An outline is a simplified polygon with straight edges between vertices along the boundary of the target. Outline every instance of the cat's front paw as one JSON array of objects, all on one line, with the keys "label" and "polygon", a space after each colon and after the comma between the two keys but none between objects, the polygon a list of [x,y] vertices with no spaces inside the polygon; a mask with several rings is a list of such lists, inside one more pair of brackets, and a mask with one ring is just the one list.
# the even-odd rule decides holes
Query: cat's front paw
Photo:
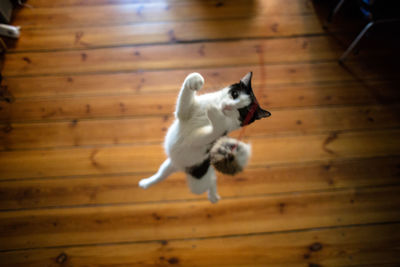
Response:
[{"label": "cat's front paw", "polygon": [[151,184],[149,179],[143,179],[141,180],[140,180],[138,184],[139,186],[140,187],[144,189],[147,189]]},{"label": "cat's front paw", "polygon": [[192,73],[186,77],[185,82],[185,86],[189,87],[192,90],[197,91],[201,89],[204,83],[204,78],[198,73]]},{"label": "cat's front paw", "polygon": [[220,196],[217,194],[210,194],[209,192],[208,197],[209,201],[214,204],[216,203],[220,200]]}]

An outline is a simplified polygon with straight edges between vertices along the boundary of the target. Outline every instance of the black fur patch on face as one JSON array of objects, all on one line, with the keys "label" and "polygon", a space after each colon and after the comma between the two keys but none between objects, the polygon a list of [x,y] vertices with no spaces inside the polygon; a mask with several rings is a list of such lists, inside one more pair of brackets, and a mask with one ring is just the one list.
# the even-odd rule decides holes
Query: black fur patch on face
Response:
[{"label": "black fur patch on face", "polygon": [[[248,106],[238,109],[240,115],[239,119],[241,123],[241,126],[243,126],[243,124],[250,110],[250,107],[253,105],[248,105]],[[250,124],[255,121],[254,115],[247,123],[248,124]]]},{"label": "black fur patch on face", "polygon": [[[239,82],[230,86],[230,89],[229,94],[232,94],[233,91],[237,91],[241,94],[249,95],[251,103],[249,105],[242,108],[238,109],[239,115],[239,119],[241,123],[241,126],[243,126],[243,122],[244,122],[251,108],[256,100],[251,88],[248,88],[243,82]],[[252,118],[248,121],[248,125],[256,120],[256,112],[254,112],[254,114]]]},{"label": "black fur patch on face", "polygon": [[252,123],[256,120],[258,120],[265,117],[269,117],[271,114],[267,111],[260,108],[257,101],[252,89],[250,79],[247,86],[242,80],[238,83],[232,85],[231,84],[229,93],[231,96],[234,90],[240,94],[245,94],[249,96],[251,103],[248,105],[242,108],[238,109],[239,114],[239,118],[238,118],[241,123],[241,126],[244,126],[244,122],[255,103],[257,104],[256,110],[253,111],[253,115],[252,117],[247,119],[247,125]]},{"label": "black fur patch on face", "polygon": [[[256,120],[257,120],[271,116],[271,113],[267,111],[260,108],[258,104],[255,105],[255,110],[253,111],[251,111],[254,107],[254,103],[256,103],[257,102],[252,102],[251,104],[243,108],[239,109],[238,108],[239,114],[240,114],[239,119],[241,122],[241,126],[245,126],[244,124],[246,120],[246,126],[252,123]],[[250,117],[252,118],[247,118],[247,117],[250,111],[254,114]]]},{"label": "black fur patch on face", "polygon": [[245,84],[241,82],[233,84],[230,86],[229,95],[233,98],[235,97],[231,96],[235,93],[234,92],[238,93],[238,95],[243,94],[248,94],[248,91]]},{"label": "black fur patch on face", "polygon": [[[244,124],[250,124],[256,120],[263,118],[270,117],[271,113],[267,111],[262,109],[259,105],[257,100],[253,92],[251,84],[252,74],[253,76],[252,72],[249,72],[241,79],[239,83],[234,85],[233,87],[236,88],[240,87],[241,91],[248,95],[250,97],[251,103],[247,106],[240,109],[238,109],[239,113],[240,114],[238,119],[241,121],[241,126],[244,126]],[[251,110],[252,114],[251,118],[247,118],[248,115]],[[255,110],[252,109],[254,108]]]},{"label": "black fur patch on face", "polygon": [[[231,97],[234,93],[242,94],[246,94],[248,95],[246,86],[243,82],[239,82],[239,83],[232,84],[228,93]],[[240,114],[239,120],[243,123],[244,119],[246,118],[247,112],[247,107],[243,107],[245,108],[238,109],[238,110]]]},{"label": "black fur patch on face", "polygon": [[189,167],[186,168],[186,173],[190,174],[193,177],[197,179],[201,179],[207,172],[210,166],[210,157],[209,157],[202,162],[202,163]]}]

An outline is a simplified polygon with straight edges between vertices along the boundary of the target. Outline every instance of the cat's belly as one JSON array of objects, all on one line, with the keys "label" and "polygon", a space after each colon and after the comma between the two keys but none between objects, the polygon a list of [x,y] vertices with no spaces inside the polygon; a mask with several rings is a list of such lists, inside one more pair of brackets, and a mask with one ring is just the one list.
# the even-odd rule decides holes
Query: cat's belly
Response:
[{"label": "cat's belly", "polygon": [[[179,147],[173,147],[170,152],[169,154],[169,158],[170,158],[174,166],[178,167],[181,170],[185,170],[189,167],[195,166],[196,165],[204,161],[208,156],[208,154],[204,151],[199,151],[196,149],[182,149],[182,148],[178,146]],[[201,150],[203,149],[198,149]]]},{"label": "cat's belly", "polygon": [[169,129],[165,139],[164,147],[166,152],[168,156],[171,160],[174,166],[182,170],[184,170],[188,167],[195,165],[205,160],[208,156],[208,152],[210,148],[206,146],[195,146],[191,145],[190,135],[190,131],[179,126],[180,125],[176,122]]}]

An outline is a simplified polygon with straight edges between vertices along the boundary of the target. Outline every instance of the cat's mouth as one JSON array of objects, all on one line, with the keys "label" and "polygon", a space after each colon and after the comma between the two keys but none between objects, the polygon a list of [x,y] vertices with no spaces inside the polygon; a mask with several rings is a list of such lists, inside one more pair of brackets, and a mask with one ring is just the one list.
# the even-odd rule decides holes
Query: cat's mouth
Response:
[{"label": "cat's mouth", "polygon": [[230,111],[234,108],[232,106],[228,105],[227,105],[223,107],[223,111]]},{"label": "cat's mouth", "polygon": [[234,107],[230,105],[225,105],[222,107],[222,111],[224,115],[228,116],[234,109]]},{"label": "cat's mouth", "polygon": [[244,103],[240,104],[240,100],[239,99],[228,102],[222,103],[222,112],[226,115],[233,114],[231,113],[236,110],[241,107],[239,106],[245,105],[246,101]]}]

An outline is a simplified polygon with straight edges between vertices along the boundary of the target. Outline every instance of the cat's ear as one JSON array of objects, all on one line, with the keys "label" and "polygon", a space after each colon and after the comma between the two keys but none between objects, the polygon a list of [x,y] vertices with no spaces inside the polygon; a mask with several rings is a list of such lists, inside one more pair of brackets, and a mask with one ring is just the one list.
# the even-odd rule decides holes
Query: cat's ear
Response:
[{"label": "cat's ear", "polygon": [[255,119],[258,120],[264,118],[270,117],[271,115],[271,113],[270,112],[259,107],[258,108],[255,115]]},{"label": "cat's ear", "polygon": [[245,87],[251,88],[251,84],[252,72],[250,72],[246,74],[241,80],[241,82],[245,85],[247,86]]}]

